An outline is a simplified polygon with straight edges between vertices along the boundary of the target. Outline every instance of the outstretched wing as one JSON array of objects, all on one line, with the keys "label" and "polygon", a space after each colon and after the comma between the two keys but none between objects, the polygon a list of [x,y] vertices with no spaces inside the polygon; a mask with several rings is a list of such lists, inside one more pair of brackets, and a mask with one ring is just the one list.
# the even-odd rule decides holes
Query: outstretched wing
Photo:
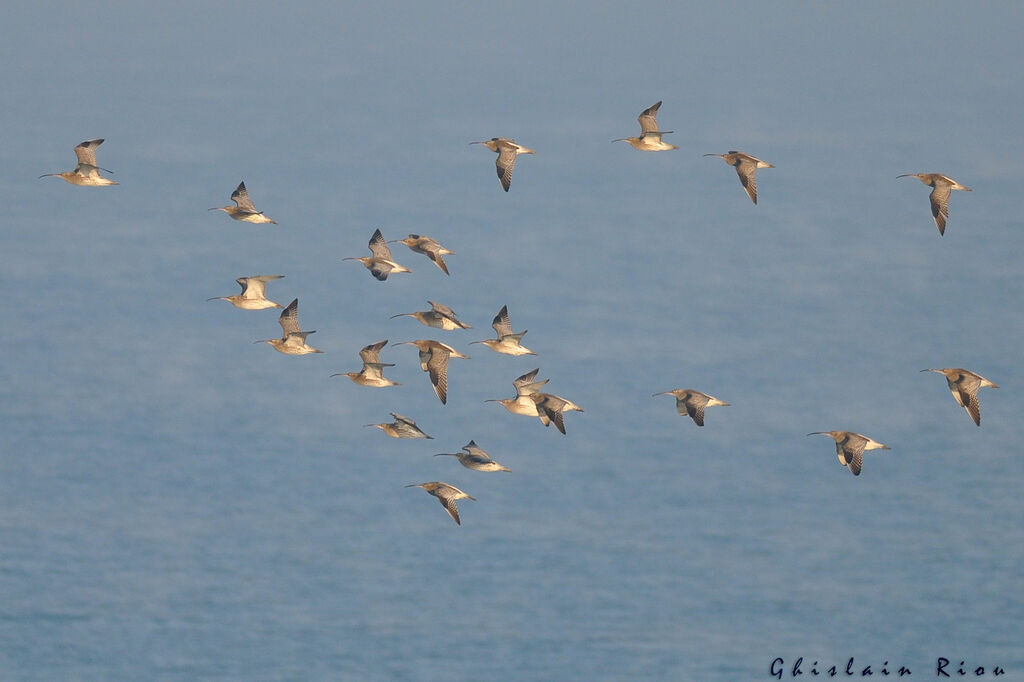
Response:
[{"label": "outstretched wing", "polygon": [[658,133],[658,126],[656,116],[663,101],[659,101],[647,109],[646,109],[639,115],[638,119],[642,132],[642,136],[652,133]]},{"label": "outstretched wing", "polygon": [[704,416],[706,401],[697,400],[691,397],[686,400],[685,403],[687,413],[698,426],[704,426]]},{"label": "outstretched wing", "polygon": [[238,186],[232,194],[231,199],[237,206],[239,208],[245,211],[253,213],[259,213],[252,202],[243,181]]},{"label": "outstretched wing", "polygon": [[449,352],[443,348],[433,348],[427,364],[427,370],[435,391],[442,404],[446,404],[447,394],[447,370],[449,358]]},{"label": "outstretched wing", "polygon": [[943,235],[948,217],[948,204],[951,192],[951,185],[943,183],[937,182],[929,196],[931,211],[936,224],[941,235]]},{"label": "outstretched wing", "polygon": [[392,261],[392,254],[379,228],[372,235],[368,245],[374,257]]},{"label": "outstretched wing", "polygon": [[509,191],[512,176],[516,160],[517,154],[515,148],[509,145],[504,144],[499,146],[498,155],[496,162],[496,170],[502,186],[505,191]]},{"label": "outstretched wing", "polygon": [[495,331],[499,340],[508,335],[512,334],[512,329],[506,304],[502,308],[492,320],[492,327]]},{"label": "outstretched wing", "polygon": [[300,329],[297,316],[298,300],[296,297],[282,312],[279,318],[279,323],[283,330],[285,338],[290,334],[298,333]]},{"label": "outstretched wing", "polygon": [[386,339],[366,346],[359,351],[359,354],[364,363],[378,363],[381,349],[386,346],[389,340]]},{"label": "outstretched wing", "polygon": [[755,173],[756,171],[756,161],[740,158],[735,165],[735,168],[740,180],[741,184],[755,205],[757,203],[757,190]]},{"label": "outstretched wing", "polygon": [[95,167],[97,166],[95,153],[95,149],[103,143],[104,139],[100,138],[81,142],[74,149],[79,164]]}]

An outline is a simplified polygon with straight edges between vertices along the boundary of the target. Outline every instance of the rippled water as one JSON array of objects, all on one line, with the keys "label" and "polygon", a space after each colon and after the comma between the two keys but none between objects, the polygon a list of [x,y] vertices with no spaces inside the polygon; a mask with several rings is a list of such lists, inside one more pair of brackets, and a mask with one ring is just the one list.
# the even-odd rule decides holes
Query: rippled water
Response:
[{"label": "rippled water", "polygon": [[[1012,6],[719,6],[665,11],[658,6],[610,5],[586,11],[532,5],[435,13],[398,4],[359,8],[175,9],[15,9],[3,45],[6,227],[0,231],[0,283],[8,304],[2,331],[0,506],[0,675],[3,679],[768,680],[773,658],[832,666],[908,666],[916,677],[932,677],[938,656],[1024,678],[1021,471],[1018,442],[1022,275],[1017,180],[1021,171],[1019,14]],[[328,375],[358,368],[357,350],[371,341],[439,338],[473,356],[450,364],[448,405],[438,403],[409,346],[383,351],[401,388],[369,390]],[[324,354],[293,359],[251,342],[278,334],[275,311],[244,312],[205,298],[235,293],[235,276],[284,273],[267,291],[275,301],[301,300],[300,319]],[[376,226],[389,238],[428,233],[453,249],[450,278],[398,244],[395,258],[415,271],[378,284],[355,262]],[[512,378],[539,365],[551,388],[587,409],[566,416],[567,436],[482,401],[512,394]],[[98,159],[122,185],[84,190],[35,175],[70,169],[73,144],[105,136]],[[965,365],[1001,385],[981,392],[983,426],[976,429],[937,377],[918,369]],[[645,155],[608,140],[635,133],[638,111],[657,100],[678,152]],[[953,194],[947,233],[940,239],[928,214],[927,187],[898,173],[944,171],[975,190]],[[823,429],[854,429],[893,447],[868,453],[859,479],[839,467]],[[503,303],[538,358],[497,356],[476,344]],[[500,191],[490,153],[467,142],[508,135],[539,152],[519,160],[509,194]],[[740,148],[777,165],[759,173],[760,205],[748,202],[731,168],[700,154]],[[709,409],[701,430],[653,392],[694,386],[733,404]],[[212,212],[244,178],[256,204],[281,224],[249,227]],[[427,299],[448,302],[474,330],[441,333],[392,314],[422,309]],[[514,472],[482,475],[429,455],[456,450],[472,438]],[[460,501],[461,528],[425,493],[404,484],[447,479],[478,499]],[[396,441],[361,425],[409,414],[434,441]]]}]

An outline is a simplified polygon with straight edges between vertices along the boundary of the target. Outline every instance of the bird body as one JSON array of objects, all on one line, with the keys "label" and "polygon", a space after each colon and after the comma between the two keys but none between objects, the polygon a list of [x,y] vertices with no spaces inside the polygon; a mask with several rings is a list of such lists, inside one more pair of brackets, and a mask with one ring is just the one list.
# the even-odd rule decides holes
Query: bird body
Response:
[{"label": "bird body", "polygon": [[827,435],[835,440],[837,455],[840,464],[847,467],[856,477],[860,474],[862,466],[862,457],[865,450],[881,449],[890,450],[890,447],[857,433],[846,431],[825,431],[821,432],[813,432],[806,435]]},{"label": "bird body", "polygon": [[404,244],[413,251],[428,256],[446,275],[450,274],[446,264],[442,255],[455,255],[455,252],[448,249],[442,246],[436,241],[429,237],[414,234],[410,234],[407,238],[393,241]]},{"label": "bird body", "polygon": [[504,191],[508,192],[510,187],[511,179],[517,156],[521,154],[536,154],[535,151],[518,144],[513,139],[496,137],[489,140],[474,142],[469,144],[482,144],[492,151],[497,152],[496,167],[497,173]]},{"label": "bird body", "polygon": [[679,414],[688,416],[699,426],[704,426],[704,411],[707,406],[729,406],[730,404],[696,390],[690,389],[676,389],[654,394],[654,396],[670,394],[676,398],[676,406]]},{"label": "bird body", "polygon": [[537,391],[528,396],[535,404],[538,418],[545,427],[553,423],[562,434],[566,434],[563,416],[564,411],[584,411],[579,406],[556,395]]},{"label": "bird body", "polygon": [[307,344],[306,339],[309,334],[315,333],[315,331],[301,331],[297,318],[298,300],[296,297],[283,311],[278,319],[283,331],[283,336],[279,339],[271,339],[253,342],[257,343],[268,343],[276,350],[282,353],[292,355],[301,355],[324,352]]},{"label": "bird body", "polygon": [[436,394],[444,405],[447,400],[447,372],[449,357],[455,357],[465,359],[470,359],[446,344],[433,340],[421,339],[408,342],[401,342],[393,345],[413,345],[418,348],[421,369],[428,373]]},{"label": "bird body", "polygon": [[231,195],[231,200],[234,202],[235,206],[214,207],[207,210],[217,210],[225,212],[233,219],[250,223],[261,224],[267,223],[276,224],[275,221],[256,209],[250,198],[243,180],[238,186]]},{"label": "bird body", "polygon": [[465,452],[455,453],[440,453],[434,456],[449,456],[456,457],[463,466],[470,469],[485,472],[509,472],[509,469],[492,459],[483,449],[476,445],[474,440],[471,441],[461,449]]},{"label": "bird body", "polygon": [[923,369],[922,372],[932,372],[942,374],[946,377],[949,389],[958,404],[964,408],[975,423],[980,427],[980,404],[978,400],[978,390],[982,387],[998,388],[998,385],[971,371],[962,368]]},{"label": "bird body", "polygon": [[931,211],[941,237],[944,233],[948,217],[948,202],[952,190],[971,191],[971,189],[944,175],[937,173],[921,173],[917,174],[904,174],[896,177],[916,177],[924,184],[933,188],[929,196]]},{"label": "bird body", "polygon": [[379,354],[381,350],[389,341],[386,339],[366,346],[360,350],[359,354],[363,362],[363,366],[359,372],[336,373],[330,376],[346,376],[356,384],[371,387],[381,387],[396,386],[400,384],[384,377],[382,372],[385,367],[394,367],[393,363],[380,363]]},{"label": "bird body", "polygon": [[458,508],[457,509],[456,500],[463,499],[468,499],[474,501],[476,499],[452,485],[442,482],[433,481],[419,484],[411,484],[404,487],[420,487],[438,499],[443,507],[458,525],[461,525]]},{"label": "bird body", "polygon": [[707,154],[703,156],[712,156],[720,158],[730,165],[734,167],[740,180],[741,184],[754,204],[757,204],[756,170],[760,168],[775,168],[772,164],[768,163],[742,152],[732,150],[724,154]]},{"label": "bird body", "polygon": [[458,320],[453,310],[446,305],[438,303],[432,301],[428,301],[432,308],[430,311],[421,311],[403,314],[393,315],[392,319],[403,316],[407,316],[412,317],[427,326],[444,330],[467,329],[472,327]]},{"label": "bird body", "polygon": [[214,297],[206,300],[226,300],[236,307],[245,310],[258,310],[270,308],[281,308],[281,305],[265,298],[265,288],[268,281],[279,279],[285,277],[281,275],[257,275],[259,276],[240,277],[235,280],[242,288],[242,293],[224,297]]},{"label": "bird body", "polygon": [[113,172],[97,166],[95,151],[105,140],[101,138],[81,142],[74,149],[78,163],[75,170],[59,173],[44,174],[38,177],[59,177],[71,184],[78,186],[106,186],[120,184],[100,175],[99,171]]},{"label": "bird body", "polygon": [[378,228],[371,237],[368,245],[373,255],[369,257],[349,257],[342,260],[358,260],[369,270],[373,276],[380,281],[385,281],[391,272],[400,273],[407,273],[412,271],[394,261],[390,249]]},{"label": "bird body", "polygon": [[530,355],[537,355],[535,353],[521,344],[522,337],[526,334],[527,330],[515,334],[512,330],[506,304],[492,320],[492,327],[497,334],[497,338],[471,342],[483,344],[496,352],[513,356]]},{"label": "bird body", "polygon": [[393,416],[396,422],[390,423],[367,424],[363,426],[380,428],[387,435],[393,438],[414,439],[433,439],[433,437],[426,434],[417,426],[416,422],[407,417],[391,412],[392,418]]},{"label": "bird body", "polygon": [[510,412],[519,415],[533,417],[538,416],[536,403],[532,400],[531,395],[537,392],[550,380],[534,381],[539,371],[539,367],[513,380],[513,384],[516,390],[516,396],[508,399],[489,399],[484,402],[497,402]]},{"label": "bird body", "polygon": [[643,111],[638,117],[638,121],[641,127],[641,136],[635,137],[619,138],[613,141],[625,141],[637,150],[654,152],[678,149],[678,146],[662,142],[662,135],[671,133],[674,131],[659,131],[656,118],[658,110],[663,102],[659,101]]}]

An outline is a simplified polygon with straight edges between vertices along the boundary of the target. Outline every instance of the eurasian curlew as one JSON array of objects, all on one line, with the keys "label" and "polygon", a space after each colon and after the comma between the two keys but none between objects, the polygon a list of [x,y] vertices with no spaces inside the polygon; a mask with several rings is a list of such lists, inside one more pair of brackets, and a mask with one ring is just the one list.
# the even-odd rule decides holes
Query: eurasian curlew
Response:
[{"label": "eurasian curlew", "polygon": [[235,206],[214,207],[207,210],[217,210],[225,212],[233,219],[246,222],[261,224],[265,223],[276,224],[275,221],[256,209],[250,198],[243,180],[238,186],[231,195],[231,200],[234,202]]},{"label": "eurasian curlew", "polygon": [[475,498],[448,483],[433,481],[419,484],[410,484],[404,487],[420,487],[438,499],[444,508],[457,524],[461,525],[458,508],[455,500],[464,499],[475,501]]},{"label": "eurasian curlew", "polygon": [[210,298],[206,300],[226,300],[236,307],[245,310],[260,310],[270,308],[281,308],[281,305],[265,298],[265,292],[266,282],[283,278],[283,275],[256,275],[258,276],[240,277],[235,280],[242,288],[242,293],[230,296]]},{"label": "eurasian curlew", "polygon": [[704,426],[704,411],[707,406],[729,406],[730,404],[696,390],[690,389],[676,389],[653,394],[654,396],[671,394],[676,398],[677,411],[682,415],[687,415],[699,426]]},{"label": "eurasian curlew", "polygon": [[724,154],[704,154],[704,156],[711,156],[720,158],[735,168],[741,184],[752,201],[757,204],[756,170],[760,168],[773,168],[775,166],[742,152],[732,150]]},{"label": "eurasian curlew", "polygon": [[637,137],[618,138],[612,141],[626,141],[635,149],[643,151],[662,151],[678,149],[678,146],[662,142],[662,135],[671,133],[674,131],[658,131],[657,113],[663,101],[659,101],[639,114],[638,121],[641,127],[641,135]]},{"label": "eurasian curlew", "polygon": [[512,139],[495,137],[489,140],[473,142],[469,144],[482,144],[499,155],[496,160],[496,170],[502,186],[505,191],[509,191],[512,175],[516,161],[516,157],[520,154],[536,154],[536,152],[518,144]]},{"label": "eurasian curlew", "polygon": [[813,432],[806,435],[827,435],[835,440],[838,459],[841,465],[846,466],[856,477],[860,474],[862,466],[862,457],[865,450],[881,449],[890,450],[890,447],[857,433],[846,431],[825,431],[821,432]]},{"label": "eurasian curlew", "polygon": [[390,273],[407,273],[412,271],[394,261],[390,250],[379,228],[372,235],[368,245],[373,255],[369,257],[349,257],[342,260],[358,260],[369,270],[374,277],[380,281],[385,281]]},{"label": "eurasian curlew", "polygon": [[952,190],[973,191],[969,188],[946,176],[938,173],[921,173],[917,174],[904,174],[896,177],[916,177],[924,184],[933,188],[929,196],[931,211],[941,237],[944,233],[948,217],[948,204],[950,196]]},{"label": "eurasian curlew", "polygon": [[316,331],[300,331],[297,315],[298,305],[297,297],[283,311],[278,319],[283,331],[283,338],[257,341],[253,343],[267,343],[273,346],[275,350],[285,354],[294,355],[302,355],[314,353],[322,353],[322,351],[306,344],[306,337]]},{"label": "eurasian curlew", "polygon": [[95,151],[105,140],[100,138],[81,142],[74,149],[78,162],[75,170],[59,173],[45,174],[38,177],[59,177],[71,184],[78,186],[106,186],[120,184],[99,174],[100,169],[112,174],[112,171],[97,166]]},{"label": "eurasian curlew", "polygon": [[944,368],[942,369],[926,369],[920,371],[939,373],[945,376],[950,390],[957,403],[964,408],[976,424],[980,427],[980,405],[978,399],[978,392],[981,387],[987,387],[998,388],[998,385],[971,371],[961,368]]}]

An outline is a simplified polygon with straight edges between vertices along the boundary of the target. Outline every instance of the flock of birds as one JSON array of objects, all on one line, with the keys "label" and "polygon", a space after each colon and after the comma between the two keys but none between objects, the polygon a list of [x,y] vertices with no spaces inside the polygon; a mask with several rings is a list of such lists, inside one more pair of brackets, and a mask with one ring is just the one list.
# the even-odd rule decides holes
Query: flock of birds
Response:
[{"label": "flock of birds", "polygon": [[[254,342],[268,344],[281,353],[298,356],[323,352],[306,342],[313,331],[303,331],[298,320],[298,298],[283,306],[267,298],[266,285],[284,275],[260,275],[236,278],[242,293],[207,300],[224,300],[243,310],[282,309],[279,320],[283,336]],[[584,410],[570,400],[541,390],[549,379],[537,380],[539,367],[514,379],[515,396],[485,401],[499,403],[512,414],[538,418],[545,427],[552,424],[565,435],[564,412]],[[344,258],[361,262],[378,281],[386,281],[391,274],[412,272],[395,261],[389,243],[402,243],[414,252],[427,256],[446,276],[450,274],[443,256],[456,254],[430,237],[415,234],[388,242],[377,228],[368,244],[371,256]],[[391,344],[416,346],[422,371],[427,373],[438,399],[446,405],[448,388],[447,373],[450,358],[469,359],[453,347],[432,338]],[[980,427],[979,388],[999,386],[972,371],[961,368],[922,369],[944,375],[954,399]],[[93,187],[119,184],[99,172],[112,172],[97,165],[96,151],[104,139],[85,140],[74,148],[78,163],[74,170],[39,177],[59,177],[73,185]],[[833,438],[839,462],[855,475],[860,475],[864,451],[890,447],[856,432],[835,430],[809,433]],[[388,344],[387,338],[360,349],[361,370],[330,375],[347,377],[360,386],[381,388],[401,385],[385,377],[383,372],[395,363],[381,362],[380,353]],[[948,216],[948,202],[952,190],[972,191],[949,177],[935,172],[898,175],[916,178],[933,189],[929,196],[932,215],[940,235],[944,234]],[[537,355],[521,343],[526,331],[514,333],[506,306],[502,306],[491,323],[497,337],[471,342],[482,344],[498,353],[512,356]],[[657,117],[661,100],[639,114],[640,136],[614,139],[628,143],[637,150],[654,152],[679,149],[661,138],[672,131],[659,131]],[[690,417],[697,426],[704,426],[706,407],[726,406],[730,403],[691,388],[680,388],[653,394],[675,396],[678,414]],[[497,154],[496,169],[502,188],[508,193],[518,155],[537,153],[505,137],[470,143],[481,144]],[[735,168],[741,184],[752,202],[757,205],[756,170],[775,166],[738,150],[721,154],[704,154],[719,158]],[[430,310],[392,315],[411,317],[430,328],[446,331],[472,328],[459,319],[449,306],[429,300]],[[231,194],[232,205],[208,209],[226,212],[234,220],[258,224],[277,223],[255,207],[243,182]],[[437,498],[456,524],[461,524],[456,500],[475,498],[447,482],[430,481],[405,487],[420,487]],[[472,440],[459,452],[434,455],[456,457],[464,467],[481,472],[509,472]],[[394,422],[364,425],[381,429],[390,438],[431,439],[413,420],[392,411]]]}]

